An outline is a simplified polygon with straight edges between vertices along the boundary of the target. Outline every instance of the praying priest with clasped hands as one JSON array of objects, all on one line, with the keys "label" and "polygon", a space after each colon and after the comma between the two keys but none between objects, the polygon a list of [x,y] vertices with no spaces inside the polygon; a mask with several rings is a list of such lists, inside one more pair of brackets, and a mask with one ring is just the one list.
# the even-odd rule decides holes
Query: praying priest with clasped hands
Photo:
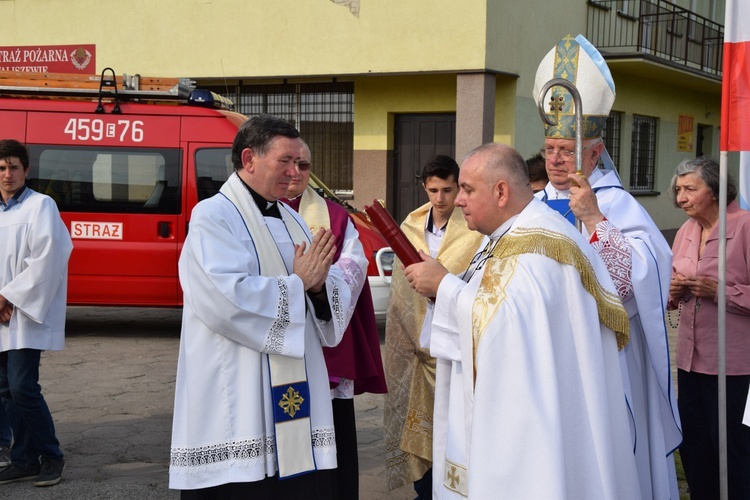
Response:
[{"label": "praying priest with clasped hands", "polygon": [[322,348],[339,344],[366,278],[367,259],[354,257],[332,264],[336,249],[332,232],[324,228],[312,236],[307,223],[287,205],[276,201],[285,195],[292,177],[298,172],[301,146],[298,131],[286,121],[262,114],[245,122],[239,129],[231,151],[235,170],[218,194],[197,204],[193,211],[190,228],[179,262],[180,281],[184,292],[184,307],[176,383],[170,467],[170,488],[179,489],[183,500],[212,499],[335,498],[336,443],[328,376]]}]

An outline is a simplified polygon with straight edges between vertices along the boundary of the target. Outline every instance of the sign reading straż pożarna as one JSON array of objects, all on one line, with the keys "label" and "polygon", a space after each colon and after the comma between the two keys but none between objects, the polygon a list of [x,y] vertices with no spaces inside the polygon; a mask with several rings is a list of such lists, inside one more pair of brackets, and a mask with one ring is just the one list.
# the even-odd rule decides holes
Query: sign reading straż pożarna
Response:
[{"label": "sign reading stra\u017c po\u017carna", "polygon": [[51,72],[56,73],[69,73],[96,74],[96,44],[78,44],[72,45],[0,46],[0,71],[43,73]]}]

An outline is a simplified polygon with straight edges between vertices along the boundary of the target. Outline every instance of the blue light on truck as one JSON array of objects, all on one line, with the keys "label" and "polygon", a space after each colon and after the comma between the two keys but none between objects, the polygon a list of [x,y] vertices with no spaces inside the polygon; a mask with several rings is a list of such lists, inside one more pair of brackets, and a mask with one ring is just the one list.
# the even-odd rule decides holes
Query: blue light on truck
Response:
[{"label": "blue light on truck", "polygon": [[234,105],[231,100],[213,92],[205,89],[195,89],[190,92],[188,99],[189,105],[219,109],[232,110],[234,109]]}]

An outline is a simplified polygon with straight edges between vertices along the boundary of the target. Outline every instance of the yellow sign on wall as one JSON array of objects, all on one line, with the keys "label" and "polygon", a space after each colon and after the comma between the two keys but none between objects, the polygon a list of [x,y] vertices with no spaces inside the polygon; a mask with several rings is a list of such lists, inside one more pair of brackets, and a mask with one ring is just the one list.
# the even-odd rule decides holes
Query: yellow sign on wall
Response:
[{"label": "yellow sign on wall", "polygon": [[694,115],[679,115],[677,141],[677,151],[684,152],[693,152],[694,122]]}]

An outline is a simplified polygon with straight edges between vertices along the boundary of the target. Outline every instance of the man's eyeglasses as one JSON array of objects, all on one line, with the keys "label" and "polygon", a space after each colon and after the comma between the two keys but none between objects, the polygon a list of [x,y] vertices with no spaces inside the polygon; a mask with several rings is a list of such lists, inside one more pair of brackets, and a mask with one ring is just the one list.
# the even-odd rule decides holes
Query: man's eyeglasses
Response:
[{"label": "man's eyeglasses", "polygon": [[297,167],[300,171],[306,171],[310,169],[311,167],[311,163],[309,162],[304,162],[300,161],[296,163]]},{"label": "man's eyeglasses", "polygon": [[[544,147],[539,150],[541,155],[544,159],[548,159],[554,156],[557,156],[561,158],[565,161],[574,161],[576,153],[575,150],[563,149],[557,150],[551,147]],[[582,148],[584,152],[585,151],[595,146],[593,145]]]}]

